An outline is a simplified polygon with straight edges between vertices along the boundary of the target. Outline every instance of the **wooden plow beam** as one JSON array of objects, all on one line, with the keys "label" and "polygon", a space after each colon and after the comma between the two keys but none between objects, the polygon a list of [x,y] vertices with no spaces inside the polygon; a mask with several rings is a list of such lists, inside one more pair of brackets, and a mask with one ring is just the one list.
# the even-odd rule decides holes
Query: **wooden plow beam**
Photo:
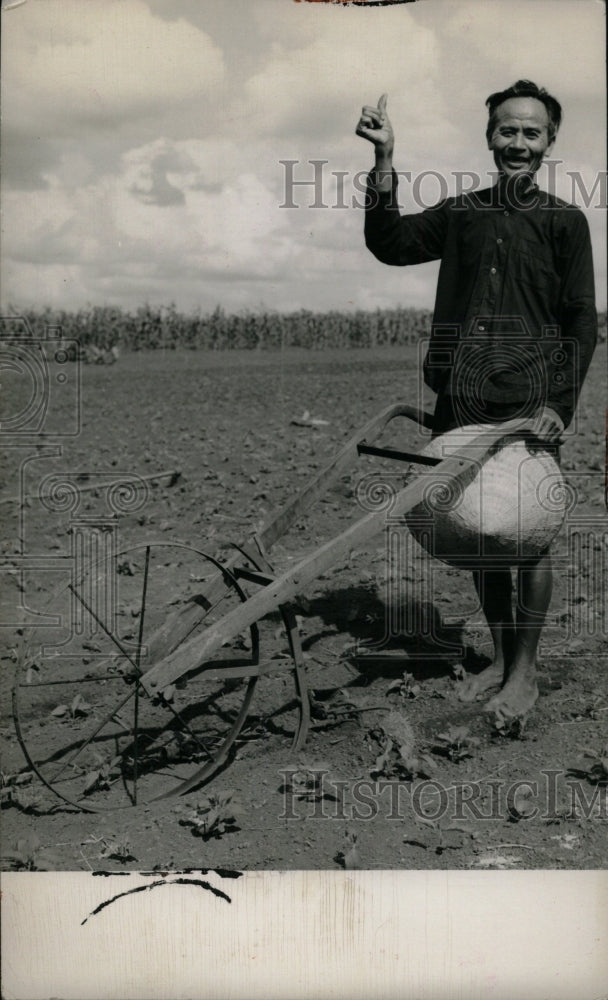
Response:
[{"label": "wooden plow beam", "polygon": [[[341,560],[350,549],[366,541],[382,530],[386,515],[383,510],[370,513],[295,566],[273,580],[205,632],[186,640],[142,675],[141,684],[148,694],[153,696],[185,674],[196,669],[227,641],[239,635],[245,628],[294,599],[309,584]],[[531,431],[533,422],[517,419],[486,429],[460,450],[460,455],[447,457],[437,465],[436,470],[408,485],[395,496],[390,518],[403,516],[415,507],[434,489],[452,481],[462,490],[473,479],[488,453],[498,442],[508,437]],[[305,507],[303,500],[318,495],[318,491],[309,487],[289,509],[293,517],[297,517]],[[266,528],[266,537],[272,539],[277,526],[284,528],[280,516]],[[357,448],[351,441],[340,455],[338,461]],[[390,411],[404,412],[410,408],[398,407]]]},{"label": "wooden plow beam", "polygon": [[[348,440],[342,448],[310,482],[279,512],[271,516],[259,532],[247,535],[234,546],[235,551],[222,563],[229,572],[245,554],[254,564],[268,569],[268,556],[273,546],[288,530],[357,460],[361,445],[368,446],[380,436],[390,422],[397,417],[406,417],[422,426],[432,428],[432,415],[408,404],[398,403],[387,407],[371,419]],[[197,596],[171,613],[163,624],[147,641],[148,661],[153,663],[167,656],[182,644],[205,618],[205,604],[213,604],[224,587],[222,573],[214,574]]]}]

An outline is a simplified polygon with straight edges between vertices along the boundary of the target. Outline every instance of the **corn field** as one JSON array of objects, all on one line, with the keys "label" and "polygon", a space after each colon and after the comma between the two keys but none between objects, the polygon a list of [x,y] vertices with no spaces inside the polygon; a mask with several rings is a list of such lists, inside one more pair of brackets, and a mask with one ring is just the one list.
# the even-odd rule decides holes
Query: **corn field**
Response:
[{"label": "corn field", "polygon": [[[243,311],[235,314],[227,313],[219,306],[212,312],[183,314],[172,304],[165,307],[142,306],[133,312],[110,306],[91,307],[74,311],[48,309],[10,312],[25,321],[31,334],[37,338],[49,335],[76,341],[95,360],[97,352],[137,351],[155,349],[203,349],[207,350],[252,349],[262,350],[295,347],[317,350],[332,348],[369,348],[412,343],[430,334],[432,314],[430,310],[407,308],[345,312],[338,311],[316,312],[304,309],[288,313]],[[14,335],[14,321],[0,320],[0,331],[5,338]],[[606,312],[600,315],[600,340],[606,340]]]},{"label": "corn field", "polygon": [[[83,348],[94,348],[106,352],[112,349],[131,351],[158,349],[188,349],[223,350],[236,348],[265,350],[286,347],[298,347],[318,350],[326,348],[362,348],[410,343],[430,333],[431,312],[427,310],[398,308],[389,310],[343,312],[338,311],[320,312],[301,310],[289,313],[271,312],[249,312],[229,313],[218,307],[211,313],[180,313],[174,305],[155,308],[144,306],[132,312],[109,306],[68,311],[48,309],[19,311],[19,315],[36,338],[45,336],[46,331],[52,330],[52,336],[78,341]],[[2,335],[11,336],[12,323],[2,322]]]}]

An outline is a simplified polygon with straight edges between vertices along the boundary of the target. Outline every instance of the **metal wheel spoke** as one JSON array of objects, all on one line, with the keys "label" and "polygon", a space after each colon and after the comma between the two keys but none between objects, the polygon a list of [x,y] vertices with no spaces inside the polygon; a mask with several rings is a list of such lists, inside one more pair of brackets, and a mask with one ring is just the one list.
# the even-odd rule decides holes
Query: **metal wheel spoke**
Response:
[{"label": "metal wheel spoke", "polygon": [[115,714],[135,695],[132,689],[101,721],[98,725],[87,738],[83,744],[79,745],[73,755],[67,761],[63,763],[59,771],[48,780],[52,783],[56,782],[66,769],[74,763],[82,753],[109,722],[113,721]]},{"label": "metal wheel spoke", "polygon": [[[59,623],[49,646],[40,646],[40,633],[33,630],[20,659],[13,695],[15,726],[28,763],[46,787],[63,800],[89,813],[138,806],[198,785],[224,764],[245,722],[259,673],[259,630],[254,622],[244,630],[245,646],[240,635],[232,637],[206,664],[204,660],[175,680],[177,689],[151,696],[141,683],[149,666],[162,661],[176,641],[166,625],[169,599],[186,600],[185,585],[180,592],[180,575],[195,580],[207,577],[209,564],[218,574],[219,583],[204,601],[204,614],[188,631],[189,640],[203,633],[249,597],[235,576],[215,558],[186,544],[164,540],[132,546],[112,554],[112,560],[98,563],[54,593],[49,606]],[[79,677],[79,658],[89,646],[84,641],[86,633],[98,641],[92,648],[100,671],[94,676]],[[89,573],[101,588],[101,600],[90,596]],[[65,612],[75,597],[78,631]],[[86,702],[79,696],[81,683],[87,685]],[[127,627],[119,625],[117,615],[127,616]],[[129,615],[140,618],[136,625],[130,625]],[[89,675],[95,673],[95,664],[85,669]],[[88,724],[81,719],[93,712]],[[56,704],[60,696],[66,705]]]},{"label": "metal wheel spoke", "polygon": [[116,637],[109,631],[104,623],[86,601],[76,590],[71,583],[67,586],[96,622],[134,668],[138,671],[138,666],[131,656]]}]

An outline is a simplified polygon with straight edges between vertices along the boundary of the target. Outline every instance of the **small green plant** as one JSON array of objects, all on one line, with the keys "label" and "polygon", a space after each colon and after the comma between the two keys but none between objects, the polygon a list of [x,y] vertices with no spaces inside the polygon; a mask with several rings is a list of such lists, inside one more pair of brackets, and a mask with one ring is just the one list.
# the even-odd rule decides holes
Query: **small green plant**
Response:
[{"label": "small green plant", "polygon": [[532,818],[538,811],[531,788],[525,786],[521,787],[516,787],[514,793],[508,796],[507,801],[508,820],[513,823]]},{"label": "small green plant", "polygon": [[94,768],[87,772],[85,779],[84,794],[90,794],[96,790],[109,788],[112,781],[116,779],[120,774],[123,759],[121,755],[110,758],[105,758],[98,754],[94,753],[96,764]]},{"label": "small green plant", "polygon": [[387,736],[381,743],[382,749],[370,771],[370,777],[375,778],[396,778],[402,780],[411,780],[417,777],[429,778],[434,767],[433,761],[425,753],[416,751],[412,744],[395,740],[392,736]]},{"label": "small green plant", "polygon": [[11,800],[21,811],[35,813],[39,811],[43,804],[43,794],[41,789],[29,786],[23,787],[16,787],[13,792]]},{"label": "small green plant", "polygon": [[387,689],[386,694],[397,692],[400,696],[402,700],[406,700],[416,698],[420,692],[420,685],[415,680],[414,676],[409,671],[404,671],[402,677],[392,682]]},{"label": "small green plant", "polygon": [[411,780],[419,776],[430,777],[430,773],[434,768],[434,764],[427,754],[419,749],[414,729],[402,710],[391,710],[377,726],[369,731],[369,736],[382,750],[370,772],[371,777],[396,778],[400,780]]},{"label": "small green plant", "polygon": [[[462,847],[462,835],[459,844],[449,843],[450,839],[446,835],[452,832],[463,834],[475,839],[477,835],[466,823],[452,820],[442,817],[435,819],[421,815],[416,815],[415,820],[416,824],[431,829],[437,838],[434,847],[436,854],[441,854],[447,849],[458,849]],[[403,839],[407,844],[412,842],[406,835]],[[422,842],[419,842],[423,847],[432,846]]]},{"label": "small green plant", "polygon": [[125,559],[117,565],[117,573],[121,575],[134,576],[138,569],[137,563],[128,559]]},{"label": "small green plant", "polygon": [[478,747],[480,743],[479,739],[470,735],[469,727],[464,726],[451,726],[444,732],[436,735],[436,750],[445,755],[452,761],[457,762],[473,756],[473,750]]},{"label": "small green plant", "polygon": [[604,784],[608,783],[608,745],[598,751],[588,748],[584,750],[583,756],[593,760],[593,764],[585,769],[585,773],[588,780],[596,784]]},{"label": "small green plant", "polygon": [[450,669],[455,680],[459,682],[465,680],[466,676],[466,671],[462,663],[457,662],[452,664]]},{"label": "small green plant", "polygon": [[493,718],[493,727],[495,734],[513,739],[522,739],[526,721],[526,716],[518,716],[511,718],[505,718],[497,714]]},{"label": "small green plant", "polygon": [[100,858],[117,860],[123,863],[137,860],[133,854],[128,839],[122,839],[102,840],[103,846],[100,854]]},{"label": "small green plant", "polygon": [[240,805],[234,800],[232,791],[216,793],[198,801],[193,811],[179,821],[180,825],[190,826],[193,834],[206,840],[212,837],[219,839],[223,834],[238,829],[237,818],[242,812]]},{"label": "small green plant", "polygon": [[56,869],[58,865],[58,860],[52,853],[42,846],[37,836],[32,833],[26,838],[19,839],[14,846],[13,850],[2,856],[3,868],[14,871],[46,871]]},{"label": "small green plant", "polygon": [[604,703],[604,699],[597,697],[591,704],[587,706],[582,717],[592,719],[596,721],[600,720],[602,717],[602,713],[608,712],[608,707]]},{"label": "small green plant", "polygon": [[301,760],[298,767],[286,773],[285,778],[278,789],[281,794],[287,794],[295,800],[316,803],[326,800],[331,801],[337,801],[337,795],[330,790],[333,776],[329,765],[321,761],[312,761]]},{"label": "small green plant", "polygon": [[81,694],[77,694],[72,700],[69,705],[65,704],[61,704],[51,711],[51,715],[55,717],[69,717],[73,719],[80,717],[86,717],[92,710],[92,706],[84,700]]},{"label": "small green plant", "polygon": [[10,774],[2,772],[0,776],[1,778],[0,799],[3,804],[15,806],[25,812],[36,812],[42,804],[43,797],[41,790],[30,785],[33,776],[32,772]]},{"label": "small green plant", "polygon": [[321,801],[324,797],[323,780],[324,772],[320,770],[310,770],[304,769],[291,775],[290,786],[290,791],[293,796],[299,800],[310,802],[314,802]]},{"label": "small green plant", "polygon": [[345,847],[334,856],[334,861],[346,870],[358,870],[363,867],[360,856],[357,844],[357,833],[353,831],[346,831],[345,836]]}]

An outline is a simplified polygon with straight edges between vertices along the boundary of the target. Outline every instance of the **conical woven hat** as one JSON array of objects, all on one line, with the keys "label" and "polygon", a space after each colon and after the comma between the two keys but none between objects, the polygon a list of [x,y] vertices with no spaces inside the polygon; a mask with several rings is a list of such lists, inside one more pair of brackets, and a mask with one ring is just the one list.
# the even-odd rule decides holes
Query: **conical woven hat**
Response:
[{"label": "conical woven hat", "polygon": [[[430,554],[451,565],[466,566],[477,556],[486,561],[493,557],[499,562],[539,556],[548,548],[563,523],[567,507],[567,491],[565,481],[556,460],[539,445],[534,445],[522,438],[509,439],[490,454],[479,451],[479,468],[470,482],[460,489],[455,480],[446,481],[439,488],[430,488],[424,500],[406,515],[406,521],[414,537]],[[490,425],[472,425],[453,430],[431,441],[421,453],[440,458],[459,454],[461,449]],[[421,471],[420,476],[436,476],[436,468]]]}]

